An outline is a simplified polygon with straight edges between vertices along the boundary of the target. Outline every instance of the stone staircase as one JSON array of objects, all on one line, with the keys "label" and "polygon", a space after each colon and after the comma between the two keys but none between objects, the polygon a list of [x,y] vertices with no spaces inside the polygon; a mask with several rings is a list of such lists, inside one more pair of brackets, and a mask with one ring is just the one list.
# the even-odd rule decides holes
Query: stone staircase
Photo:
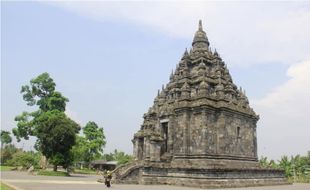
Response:
[{"label": "stone staircase", "polygon": [[114,173],[113,177],[112,182],[117,183],[136,184],[140,183],[139,182],[140,169],[143,165],[141,162],[137,161],[132,161],[132,162],[122,165],[118,166],[113,172]]}]

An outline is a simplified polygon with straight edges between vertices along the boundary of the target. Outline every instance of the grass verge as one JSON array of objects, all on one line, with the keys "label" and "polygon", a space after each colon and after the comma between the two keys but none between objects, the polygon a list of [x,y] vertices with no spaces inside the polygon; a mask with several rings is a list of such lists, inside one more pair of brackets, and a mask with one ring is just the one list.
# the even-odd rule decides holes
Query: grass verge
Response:
[{"label": "grass verge", "polygon": [[96,175],[97,173],[97,171],[89,169],[81,169],[83,170],[79,169],[74,169],[74,172],[73,173],[79,174],[83,174]]},{"label": "grass verge", "polygon": [[8,166],[0,166],[0,171],[9,171],[13,169],[14,168],[16,167]]},{"label": "grass verge", "polygon": [[0,189],[3,190],[16,190],[2,183],[1,184]]},{"label": "grass verge", "polygon": [[50,176],[71,176],[66,172],[62,171],[58,171],[54,172],[56,171],[52,171],[40,170],[42,171],[38,171],[37,174],[37,175]]}]

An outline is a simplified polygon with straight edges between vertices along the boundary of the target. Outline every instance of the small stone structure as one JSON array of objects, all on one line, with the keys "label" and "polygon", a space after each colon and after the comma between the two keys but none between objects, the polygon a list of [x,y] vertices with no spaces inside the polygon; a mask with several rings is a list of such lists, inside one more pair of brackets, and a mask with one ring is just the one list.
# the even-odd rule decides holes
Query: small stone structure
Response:
[{"label": "small stone structure", "polygon": [[287,184],[287,181],[282,170],[268,169],[263,169],[258,166],[257,149],[256,124],[259,118],[250,106],[244,90],[235,85],[225,63],[217,52],[210,49],[208,38],[203,30],[201,20],[198,30],[195,34],[190,53],[186,50],[175,70],[170,77],[170,82],[159,91],[152,106],[144,116],[144,121],[139,131],[134,136],[133,141],[135,161],[115,169],[115,181],[119,183],[162,184],[180,185],[206,188],[229,187]]}]

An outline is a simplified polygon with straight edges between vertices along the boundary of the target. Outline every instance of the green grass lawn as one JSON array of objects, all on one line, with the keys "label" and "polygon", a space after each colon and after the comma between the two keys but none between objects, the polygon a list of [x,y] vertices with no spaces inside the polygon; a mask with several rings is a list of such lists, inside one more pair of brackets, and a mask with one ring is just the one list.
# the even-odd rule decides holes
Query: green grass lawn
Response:
[{"label": "green grass lawn", "polygon": [[14,190],[14,189],[2,183],[1,182],[0,190]]},{"label": "green grass lawn", "polygon": [[81,169],[83,170],[79,169],[74,169],[74,172],[72,173],[83,174],[87,174],[96,175],[97,173],[97,171],[89,169]]},{"label": "green grass lawn", "polygon": [[58,171],[54,172],[56,171],[52,171],[40,170],[42,171],[38,171],[37,174],[37,175],[52,176],[71,176],[66,172],[62,171]]},{"label": "green grass lawn", "polygon": [[0,166],[0,171],[9,171],[13,169],[14,168],[16,167],[8,166]]}]

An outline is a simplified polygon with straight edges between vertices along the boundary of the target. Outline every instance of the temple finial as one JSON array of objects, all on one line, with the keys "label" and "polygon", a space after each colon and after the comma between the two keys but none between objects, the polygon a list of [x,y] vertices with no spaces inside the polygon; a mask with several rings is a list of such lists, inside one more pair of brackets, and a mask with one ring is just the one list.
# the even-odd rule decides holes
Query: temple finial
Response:
[{"label": "temple finial", "polygon": [[183,55],[186,56],[188,55],[188,51],[186,47]]},{"label": "temple finial", "polygon": [[195,34],[192,44],[192,45],[195,50],[195,44],[199,44],[198,47],[201,48],[201,47],[205,48],[209,51],[210,51],[209,48],[209,42],[207,38],[205,30],[204,32],[202,26],[202,22],[203,21],[199,20],[199,27]]},{"label": "temple finial", "polygon": [[202,25],[202,20],[199,20],[199,30],[202,31],[203,30]]},{"label": "temple finial", "polygon": [[169,79],[170,77],[170,80],[173,80],[174,76],[174,73],[173,68],[171,72]]},{"label": "temple finial", "polygon": [[181,59],[183,60],[183,59],[187,58],[189,54],[187,48],[186,48],[183,55]]},{"label": "temple finial", "polygon": [[218,57],[219,57],[219,55],[216,49],[215,48],[214,55]]}]

